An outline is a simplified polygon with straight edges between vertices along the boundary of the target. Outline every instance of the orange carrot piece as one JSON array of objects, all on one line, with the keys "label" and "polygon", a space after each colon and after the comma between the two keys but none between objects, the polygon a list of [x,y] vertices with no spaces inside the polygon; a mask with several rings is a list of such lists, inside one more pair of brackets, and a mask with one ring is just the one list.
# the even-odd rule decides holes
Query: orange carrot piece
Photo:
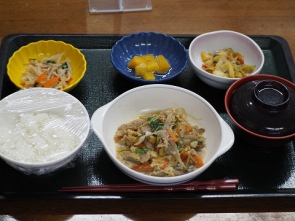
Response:
[{"label": "orange carrot piece", "polygon": [[122,136],[117,136],[114,138],[116,143],[118,143],[122,138]]},{"label": "orange carrot piece", "polygon": [[144,143],[143,142],[137,145],[136,145],[140,150],[144,145]]},{"label": "orange carrot piece", "polygon": [[45,73],[40,74],[36,79],[36,82],[38,83],[42,83],[40,82],[48,77],[49,76]]},{"label": "orange carrot piece", "polygon": [[185,125],[185,129],[184,133],[187,134],[193,131],[193,128],[191,126],[187,125]]},{"label": "orange carrot piece", "polygon": [[156,151],[158,154],[159,152],[161,148],[162,147],[158,147],[157,146]]},{"label": "orange carrot piece", "polygon": [[138,171],[143,171],[141,172],[146,171],[152,171],[153,169],[153,168],[150,163],[146,163],[146,164],[139,165],[132,167],[132,169]]},{"label": "orange carrot piece", "polygon": [[45,87],[49,87],[53,84],[58,82],[59,81],[59,77],[56,76],[52,78],[47,81],[42,85]]},{"label": "orange carrot piece", "polygon": [[160,168],[163,170],[167,167],[167,166],[169,162],[169,161],[166,157],[163,164]]},{"label": "orange carrot piece", "polygon": [[170,128],[166,128],[167,131],[174,142],[178,142],[178,139],[174,134]]},{"label": "orange carrot piece", "polygon": [[184,151],[182,151],[181,155],[181,159],[182,161],[186,161],[188,157],[188,152]]},{"label": "orange carrot piece", "polygon": [[197,165],[195,166],[200,167],[202,167],[204,165],[203,161],[200,156],[199,156],[196,154],[193,155],[193,156],[195,160]]},{"label": "orange carrot piece", "polygon": [[242,58],[238,57],[237,60],[240,64],[244,64],[244,60]]}]

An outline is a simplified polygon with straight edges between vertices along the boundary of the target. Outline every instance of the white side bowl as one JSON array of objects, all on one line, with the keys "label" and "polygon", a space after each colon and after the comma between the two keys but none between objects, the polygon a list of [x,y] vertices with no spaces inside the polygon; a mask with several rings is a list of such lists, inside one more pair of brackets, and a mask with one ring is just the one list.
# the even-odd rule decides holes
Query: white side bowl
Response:
[{"label": "white side bowl", "polygon": [[255,71],[249,75],[258,74],[261,70],[264,64],[264,56],[263,52],[259,46],[249,37],[243,34],[233,31],[221,30],[202,34],[196,37],[191,43],[189,47],[189,59],[190,63],[196,74],[203,82],[215,88],[222,89],[226,89],[234,82],[240,78],[230,78],[222,77],[208,73],[201,68],[203,63],[201,56],[202,51],[213,53],[219,50],[228,48],[232,48],[235,52],[239,52],[244,56],[245,60],[245,64],[252,65],[256,65]]},{"label": "white side bowl", "polygon": [[[90,129],[90,119],[87,111],[83,104],[77,99],[68,93],[56,89],[44,88],[31,88],[29,89],[20,90],[4,98],[0,102],[0,131],[9,130],[13,131],[17,123],[19,123],[20,115],[27,113],[34,113],[32,114],[44,113],[53,114],[59,116],[58,120],[49,122],[48,127],[58,131],[58,130],[62,129],[71,133],[77,138],[77,145],[72,149],[65,152],[62,152],[52,159],[43,162],[39,161],[33,162],[28,162],[25,160],[18,160],[6,155],[0,150],[0,157],[10,166],[26,174],[33,174],[40,175],[52,172],[64,166],[71,161],[77,154],[88,137]],[[1,137],[1,143],[6,138]]]},{"label": "white side bowl", "polygon": [[[158,85],[150,85],[138,87],[130,90],[124,93],[109,103],[96,110],[91,119],[91,127],[102,143],[109,157],[119,169],[132,178],[141,182],[156,185],[171,185],[186,182],[196,177],[206,170],[211,165],[215,159],[230,149],[234,142],[234,135],[232,130],[227,123],[223,120],[209,103],[204,99],[198,95],[188,90],[174,86],[160,84]],[[188,115],[194,116],[187,119],[192,123],[203,127],[206,131],[204,135],[207,139],[207,146],[206,155],[204,161],[204,166],[190,173],[173,177],[156,177],[143,174],[135,171],[122,164],[116,157],[116,149],[114,139],[115,132],[120,125],[128,122],[147,112],[167,109],[170,108],[181,108],[185,109]]]}]

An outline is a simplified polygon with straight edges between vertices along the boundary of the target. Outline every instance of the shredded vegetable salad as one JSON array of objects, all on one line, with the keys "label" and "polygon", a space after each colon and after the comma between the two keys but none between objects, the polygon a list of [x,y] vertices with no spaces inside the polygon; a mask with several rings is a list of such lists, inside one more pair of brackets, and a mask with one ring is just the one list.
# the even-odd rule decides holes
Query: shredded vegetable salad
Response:
[{"label": "shredded vegetable salad", "polygon": [[203,136],[205,129],[189,123],[187,119],[187,112],[182,108],[177,109],[171,109],[143,115],[133,121],[123,124],[117,130],[114,139],[116,143],[117,151],[117,158],[128,167],[136,171],[149,175],[154,176],[169,177],[176,176],[191,172],[204,165],[203,158],[205,154],[206,138]]},{"label": "shredded vegetable salad", "polygon": [[22,85],[26,88],[35,87],[49,87],[59,89],[63,89],[67,87],[72,78],[72,69],[68,58],[62,59],[63,53],[59,53],[61,54],[56,54],[50,57],[40,59],[30,58],[28,63],[24,65],[26,65],[25,71],[22,77],[21,76],[21,81]]},{"label": "shredded vegetable salad", "polygon": [[223,77],[234,78],[240,78],[244,77],[253,72],[256,66],[254,65],[250,65],[244,64],[244,56],[237,52],[234,52],[233,49],[229,48],[227,49],[218,51],[214,54],[202,51],[201,54],[201,58],[203,62],[202,69],[208,72],[209,73]]}]

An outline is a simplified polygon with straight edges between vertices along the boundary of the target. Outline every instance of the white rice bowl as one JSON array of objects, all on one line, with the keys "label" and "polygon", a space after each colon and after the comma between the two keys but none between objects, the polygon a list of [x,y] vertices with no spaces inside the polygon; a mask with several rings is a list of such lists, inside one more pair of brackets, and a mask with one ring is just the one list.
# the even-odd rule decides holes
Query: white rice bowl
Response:
[{"label": "white rice bowl", "polygon": [[31,88],[16,92],[6,97],[0,101],[0,157],[8,164],[14,168],[28,174],[35,174],[39,175],[55,171],[69,163],[76,155],[86,140],[88,136],[90,128],[90,119],[87,111],[81,102],[71,95],[60,90],[44,88]]}]

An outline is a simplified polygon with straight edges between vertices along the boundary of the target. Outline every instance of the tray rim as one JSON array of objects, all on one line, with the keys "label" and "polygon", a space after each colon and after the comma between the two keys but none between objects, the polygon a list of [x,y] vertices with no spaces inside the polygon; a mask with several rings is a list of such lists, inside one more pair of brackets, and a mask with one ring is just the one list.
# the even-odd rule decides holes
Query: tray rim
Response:
[{"label": "tray rim", "polygon": [[[5,73],[6,67],[6,61],[8,61],[7,53],[10,42],[16,38],[23,37],[42,37],[47,38],[51,37],[55,38],[60,37],[96,37],[100,38],[113,37],[122,37],[127,35],[125,34],[61,34],[55,33],[57,34],[27,33],[13,33],[7,35],[3,37],[0,44],[0,88],[2,88],[3,83],[3,77],[1,73]],[[266,38],[273,39],[279,42],[283,49],[283,52],[286,59],[287,67],[290,73],[294,73],[294,75],[290,75],[291,81],[295,83],[295,66],[293,56],[289,44],[286,39],[280,36],[276,35],[259,35],[247,35],[251,38]],[[178,38],[189,38],[196,37],[201,34],[168,34],[171,36]],[[0,99],[2,96],[2,92],[0,89]]]},{"label": "tray rim", "polygon": [[[60,38],[71,37],[79,38],[88,37],[95,37],[100,38],[115,37],[119,38],[125,36],[124,34],[34,34],[10,34],[4,37],[0,45],[0,100],[2,95],[3,78],[5,74],[6,66],[6,61],[8,61],[7,50],[8,52],[9,45],[15,38],[28,37],[41,37],[48,38],[50,37],[55,38],[62,37]],[[223,192],[212,193],[206,192],[205,194],[201,192],[197,195],[196,199],[207,198],[241,198],[281,198],[279,197],[295,199],[295,187],[293,192],[289,191],[280,191],[271,193],[267,192],[263,193],[247,194],[247,190],[242,190],[239,192],[233,192],[221,193]],[[0,193],[0,202],[3,201],[17,199],[29,199],[27,198],[37,199],[43,196],[49,199],[75,199],[79,196],[85,196],[81,198],[91,199],[95,198],[100,199],[109,199],[108,195],[107,193],[105,198],[100,194],[92,194],[92,195],[77,193],[79,194],[69,194],[65,197],[65,193],[60,193],[52,194],[51,192],[47,194],[21,193],[16,195],[15,193]],[[295,67],[293,57],[288,42],[282,37],[274,35],[248,35],[249,37],[254,38],[264,38],[273,39],[279,42],[282,47],[286,62],[289,73],[294,73],[290,75],[291,79],[295,84]],[[181,34],[168,34],[171,36],[178,38],[192,38],[197,36],[200,34],[189,34],[185,35]],[[168,200],[167,198],[159,196],[158,199]],[[154,197],[150,198],[148,197],[142,199],[154,199]],[[123,194],[127,196],[130,195],[132,196],[134,194]],[[139,200],[143,198],[138,198],[134,197],[134,199]],[[190,198],[184,197],[183,199],[192,199]],[[116,199],[116,194],[114,194],[114,199]]]}]

